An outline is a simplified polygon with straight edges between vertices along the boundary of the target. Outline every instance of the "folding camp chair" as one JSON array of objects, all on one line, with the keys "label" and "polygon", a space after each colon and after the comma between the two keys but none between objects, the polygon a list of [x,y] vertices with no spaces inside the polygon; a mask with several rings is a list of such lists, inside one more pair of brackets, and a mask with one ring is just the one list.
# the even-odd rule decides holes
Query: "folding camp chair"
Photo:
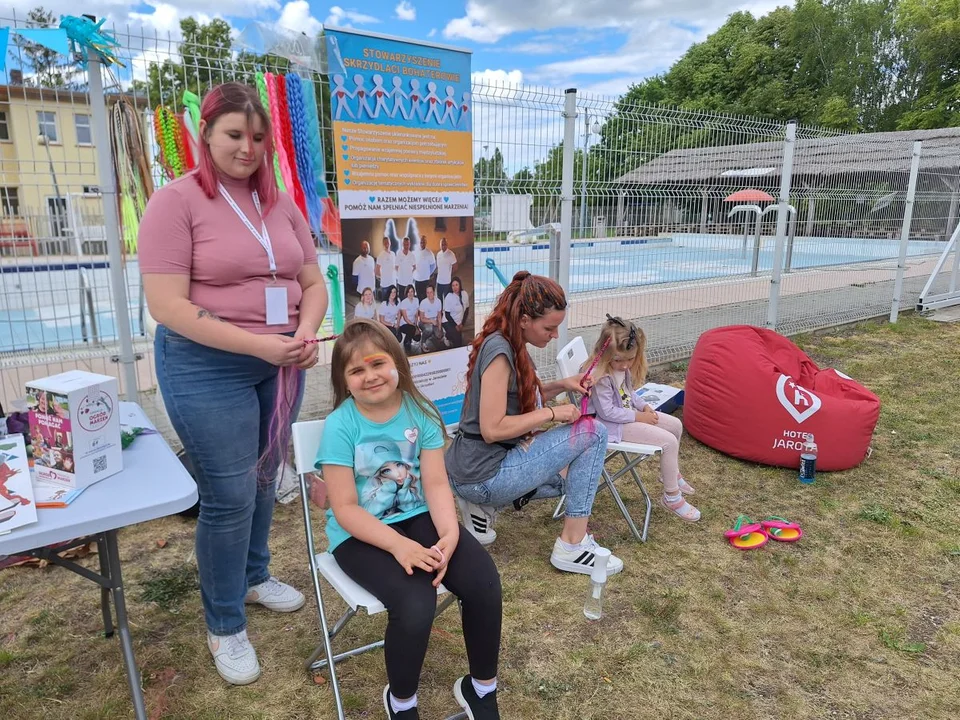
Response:
[{"label": "folding camp chair", "polygon": [[[607,470],[605,466],[602,470],[601,483],[608,488],[634,536],[641,542],[646,542],[652,507],[651,499],[639,475],[637,466],[648,457],[663,451],[660,446],[612,441],[608,443],[605,465],[612,459],[620,457],[624,466],[612,475]],[[642,531],[639,531],[615,485],[616,480],[629,473],[642,492],[646,506]],[[583,339],[579,336],[574,338],[558,353],[557,362],[560,377],[570,377],[579,373],[588,356]],[[554,518],[561,517],[565,499],[564,495],[560,500],[554,514]],[[577,398],[571,396],[571,401],[576,402]]]},{"label": "folding camp chair", "polygon": [[[344,720],[345,716],[334,664],[346,658],[362,654],[384,646],[382,640],[333,655],[331,642],[361,608],[370,616],[385,611],[383,604],[374,596],[356,583],[343,572],[332,555],[328,552],[316,553],[310,516],[310,501],[306,482],[306,474],[315,471],[315,461],[322,436],[324,420],[293,423],[292,430],[295,465],[299,480],[306,539],[314,592],[323,642],[317,646],[305,663],[308,670],[315,671],[325,667],[329,669],[339,720]],[[340,596],[348,606],[347,610],[331,629],[327,623],[319,579],[321,575]],[[438,589],[438,595],[446,595],[437,606],[436,615],[442,613],[455,599],[441,583]],[[447,720],[467,717],[463,713],[453,716]],[[318,659],[322,653],[326,655],[326,659]]]}]

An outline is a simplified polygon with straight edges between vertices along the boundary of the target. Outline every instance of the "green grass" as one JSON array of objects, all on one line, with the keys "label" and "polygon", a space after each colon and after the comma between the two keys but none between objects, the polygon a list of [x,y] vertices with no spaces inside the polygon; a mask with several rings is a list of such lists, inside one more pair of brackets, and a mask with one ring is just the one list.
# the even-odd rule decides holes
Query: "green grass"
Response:
[{"label": "green grass", "polygon": [[[820,473],[814,486],[801,486],[794,470],[767,468],[725,457],[685,435],[681,447],[681,467],[698,491],[693,500],[704,514],[700,523],[686,525],[655,507],[648,543],[635,543],[608,493],[599,492],[590,530],[625,561],[625,570],[608,581],[604,619],[589,623],[582,614],[588,579],[559,574],[546,561],[558,528],[549,502],[502,514],[491,553],[501,573],[505,602],[499,678],[502,715],[507,720],[721,720],[775,717],[782,720],[946,720],[960,713],[960,607],[956,602],[960,572],[960,437],[956,428],[960,400],[960,328],[907,315],[897,326],[869,323],[802,337],[798,343],[819,363],[852,374],[878,394],[883,404],[870,459],[845,473]],[[329,680],[316,684],[301,664],[320,639],[312,600],[298,613],[282,615],[251,607],[248,631],[260,657],[264,677],[246,688],[227,687],[216,674],[205,646],[205,628],[192,557],[194,522],[173,517],[129,528],[119,537],[134,645],[142,673],[148,713],[157,720],[335,718]],[[0,703],[3,720],[119,720],[133,716],[117,640],[102,639],[98,589],[59,567],[23,567],[0,571]],[[467,668],[458,614],[450,610],[437,620],[419,690],[423,718],[445,718],[456,709],[449,687]],[[350,719],[382,719],[383,655],[374,652],[337,666]],[[272,573],[308,592],[310,583],[298,505],[277,506],[271,542]],[[759,551],[735,552],[722,537],[740,511],[756,519],[773,513],[801,523],[806,534],[798,544],[770,543]],[[333,643],[339,649],[383,638],[383,615],[355,619]],[[642,514],[642,495],[624,482],[620,489],[635,518]],[[651,380],[681,382],[685,366],[658,368]],[[327,618],[339,618],[345,606],[326,589]],[[655,467],[645,462],[642,475],[656,500]],[[95,571],[99,561],[91,556],[79,561]],[[317,513],[314,530],[322,537],[322,518]]]},{"label": "green grass", "polygon": [[187,597],[195,593],[199,588],[199,581],[196,565],[181,565],[161,572],[142,583],[142,591],[139,599],[144,602],[152,602],[167,610],[176,610]]}]

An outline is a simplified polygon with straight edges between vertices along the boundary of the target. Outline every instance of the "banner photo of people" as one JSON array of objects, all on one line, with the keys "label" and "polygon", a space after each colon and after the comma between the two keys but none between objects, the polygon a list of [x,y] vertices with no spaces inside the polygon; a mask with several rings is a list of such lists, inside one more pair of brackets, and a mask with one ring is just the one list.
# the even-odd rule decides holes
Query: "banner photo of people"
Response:
[{"label": "banner photo of people", "polygon": [[326,29],[326,33],[341,224],[346,320],[361,316],[384,324],[397,337],[411,361],[417,386],[437,404],[448,423],[457,421],[465,387],[463,377],[474,332],[474,202],[470,84],[471,58],[469,52],[342,29]]}]

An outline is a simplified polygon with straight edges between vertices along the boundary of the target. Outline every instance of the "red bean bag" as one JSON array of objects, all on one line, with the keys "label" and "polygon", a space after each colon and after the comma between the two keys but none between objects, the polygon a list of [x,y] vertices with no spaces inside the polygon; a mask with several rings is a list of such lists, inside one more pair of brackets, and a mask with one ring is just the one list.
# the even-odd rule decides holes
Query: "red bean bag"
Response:
[{"label": "red bean bag", "polygon": [[798,468],[805,434],[812,433],[818,446],[817,470],[842,470],[856,466],[865,458],[880,411],[880,400],[875,394],[847,376],[832,369],[821,369],[793,343],[775,332],[752,326],[739,325],[713,329],[701,335],[690,360],[685,388],[684,425],[691,435],[705,444],[730,456],[773,466]]}]

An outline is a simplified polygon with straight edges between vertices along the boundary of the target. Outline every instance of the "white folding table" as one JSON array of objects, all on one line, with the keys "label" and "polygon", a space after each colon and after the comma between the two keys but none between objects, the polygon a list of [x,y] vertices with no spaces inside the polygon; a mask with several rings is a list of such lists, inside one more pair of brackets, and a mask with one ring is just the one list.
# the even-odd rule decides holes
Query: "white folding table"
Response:
[{"label": "white folding table", "polygon": [[[116,621],[136,718],[142,720],[147,718],[138,668],[134,656],[125,604],[117,537],[118,529],[173,514],[193,506],[198,497],[196,484],[159,433],[138,436],[129,448],[122,453],[123,470],[86,489],[83,494],[66,508],[46,508],[38,510],[38,522],[19,528],[0,538],[0,555],[30,555],[63,567],[101,586],[101,606],[106,637],[113,636],[114,626],[110,610],[111,594],[116,611]],[[97,541],[100,566],[99,574],[68,560],[61,559],[56,553],[91,542]],[[119,406],[121,426],[155,429],[137,403],[121,402]],[[73,541],[52,551],[49,546]]]}]

